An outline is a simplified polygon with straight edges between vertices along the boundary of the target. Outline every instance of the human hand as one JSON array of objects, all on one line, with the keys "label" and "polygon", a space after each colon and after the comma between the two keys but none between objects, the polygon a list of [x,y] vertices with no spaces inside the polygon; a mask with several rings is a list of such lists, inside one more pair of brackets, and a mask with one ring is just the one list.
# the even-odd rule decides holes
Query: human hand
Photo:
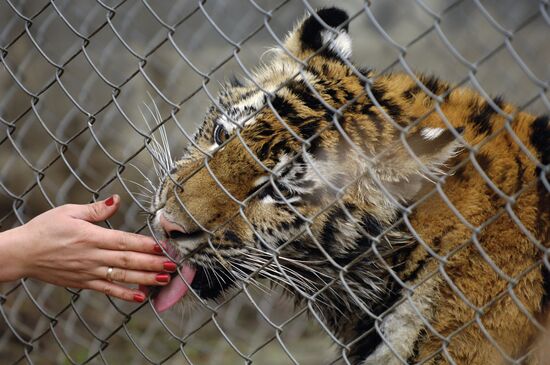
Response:
[{"label": "human hand", "polygon": [[108,267],[113,267],[111,278],[117,282],[145,285],[166,285],[170,280],[170,275],[164,272],[176,271],[176,265],[165,257],[158,255],[163,251],[152,238],[140,235],[100,227],[91,223],[103,221],[113,215],[119,207],[120,198],[116,195],[107,200],[85,205],[64,205],[41,214],[22,226],[2,233],[0,240],[2,251],[11,253],[12,262],[7,264],[13,267],[11,280],[23,277],[30,277],[64,287],[92,289],[124,300],[141,302],[146,299],[143,292],[120,285],[107,280]]}]

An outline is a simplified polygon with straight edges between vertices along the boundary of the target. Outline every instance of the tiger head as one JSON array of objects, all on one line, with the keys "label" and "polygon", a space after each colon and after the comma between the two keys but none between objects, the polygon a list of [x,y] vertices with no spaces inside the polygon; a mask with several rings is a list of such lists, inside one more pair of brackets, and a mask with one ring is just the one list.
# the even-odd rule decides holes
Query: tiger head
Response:
[{"label": "tiger head", "polygon": [[[390,122],[370,101],[366,88],[371,72],[355,68],[351,62],[351,40],[347,31],[349,19],[345,11],[327,7],[305,18],[287,36],[282,47],[273,49],[268,60],[244,81],[235,80],[225,86],[187,149],[163,179],[153,199],[154,227],[167,243],[167,247],[182,263],[179,275],[158,293],[155,304],[158,311],[168,309],[188,292],[188,284],[200,299],[218,299],[230,288],[239,286],[242,280],[269,279],[286,286],[305,297],[337,279],[325,293],[337,293],[331,304],[344,299],[346,292],[353,291],[364,300],[376,297],[385,290],[387,273],[383,275],[380,260],[408,241],[408,237],[392,227],[403,203],[413,198],[428,182],[424,177],[428,171],[434,172],[453,154],[457,146],[446,130],[410,129],[406,146],[400,141],[399,122]],[[350,280],[345,286],[339,278],[344,267]],[[368,105],[372,108],[370,112],[361,109]]]}]

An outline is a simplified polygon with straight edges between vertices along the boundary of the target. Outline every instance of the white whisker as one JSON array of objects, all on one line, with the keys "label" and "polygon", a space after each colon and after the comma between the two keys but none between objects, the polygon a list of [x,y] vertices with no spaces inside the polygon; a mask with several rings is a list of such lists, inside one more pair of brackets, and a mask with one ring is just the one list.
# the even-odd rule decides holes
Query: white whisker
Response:
[{"label": "white whisker", "polygon": [[135,181],[128,179],[123,178],[122,180],[126,182],[132,183],[133,184],[139,187],[147,192],[150,192],[148,193],[153,194],[153,191],[141,184]]},{"label": "white whisker", "polygon": [[157,142],[159,145],[159,152],[161,152],[163,164],[167,171],[169,171],[173,164],[169,147],[168,137],[166,131],[164,124],[162,124],[162,118],[159,110],[151,94],[148,93],[154,108],[153,111],[146,103],[145,106],[151,115],[156,126],[159,133],[161,139],[162,145]]},{"label": "white whisker", "polygon": [[129,163],[129,165],[133,167],[146,181],[151,187],[154,191],[157,188],[152,182],[149,178],[149,177],[144,174],[137,166],[132,163]]}]

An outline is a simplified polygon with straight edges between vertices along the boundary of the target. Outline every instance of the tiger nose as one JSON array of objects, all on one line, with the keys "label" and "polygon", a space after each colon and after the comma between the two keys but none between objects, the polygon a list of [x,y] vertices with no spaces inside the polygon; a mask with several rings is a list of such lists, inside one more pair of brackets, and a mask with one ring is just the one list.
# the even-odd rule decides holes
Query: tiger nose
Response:
[{"label": "tiger nose", "polygon": [[173,238],[174,238],[187,234],[187,233],[183,226],[182,226],[167,219],[164,214],[161,213],[159,216],[159,223],[162,228],[167,236]]}]

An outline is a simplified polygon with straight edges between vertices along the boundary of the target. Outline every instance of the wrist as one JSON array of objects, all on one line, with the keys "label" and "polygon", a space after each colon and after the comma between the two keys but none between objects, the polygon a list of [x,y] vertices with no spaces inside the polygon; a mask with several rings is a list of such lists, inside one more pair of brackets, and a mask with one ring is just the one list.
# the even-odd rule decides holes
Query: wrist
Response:
[{"label": "wrist", "polygon": [[0,257],[0,282],[5,281],[12,281],[20,279],[29,275],[27,260],[29,253],[25,247],[25,241],[24,237],[25,231],[25,226],[20,226],[0,233],[0,252],[2,253]]}]

